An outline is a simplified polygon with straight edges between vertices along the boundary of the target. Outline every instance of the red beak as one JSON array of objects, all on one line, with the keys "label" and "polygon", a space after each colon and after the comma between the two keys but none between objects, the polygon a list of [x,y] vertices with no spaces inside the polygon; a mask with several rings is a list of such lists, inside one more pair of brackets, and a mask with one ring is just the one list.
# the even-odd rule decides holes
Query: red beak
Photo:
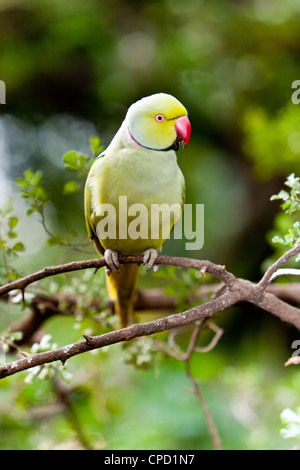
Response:
[{"label": "red beak", "polygon": [[177,140],[182,140],[185,146],[187,145],[190,139],[191,133],[191,125],[189,120],[187,116],[183,116],[183,117],[178,118],[175,123],[175,128],[178,137]]}]

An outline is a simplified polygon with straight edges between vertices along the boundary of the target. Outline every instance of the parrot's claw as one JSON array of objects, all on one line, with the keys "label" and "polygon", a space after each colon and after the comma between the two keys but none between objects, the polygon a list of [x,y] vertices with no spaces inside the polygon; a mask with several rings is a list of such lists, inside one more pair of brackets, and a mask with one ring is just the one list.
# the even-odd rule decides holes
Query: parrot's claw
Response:
[{"label": "parrot's claw", "polygon": [[156,250],[152,248],[145,250],[143,254],[143,264],[147,264],[147,271],[148,271],[152,268],[154,272],[157,272],[159,267],[156,265],[154,266],[155,261],[158,256],[157,250]]},{"label": "parrot's claw", "polygon": [[118,252],[113,250],[107,249],[104,253],[104,258],[107,264],[105,267],[105,271],[108,276],[110,275],[112,271],[117,272],[119,271],[120,264],[119,261],[119,254]]},{"label": "parrot's claw", "polygon": [[106,265],[105,266],[105,273],[107,276],[111,276],[110,275],[112,271],[111,268]]}]

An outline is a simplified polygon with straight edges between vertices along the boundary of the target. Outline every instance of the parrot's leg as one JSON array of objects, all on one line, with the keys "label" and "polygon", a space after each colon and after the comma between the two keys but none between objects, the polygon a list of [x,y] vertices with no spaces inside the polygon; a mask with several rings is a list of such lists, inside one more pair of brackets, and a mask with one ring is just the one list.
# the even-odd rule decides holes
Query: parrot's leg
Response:
[{"label": "parrot's leg", "polygon": [[105,271],[107,275],[110,275],[112,271],[118,272],[119,270],[120,265],[119,260],[119,254],[117,251],[108,249],[104,251],[104,258],[107,264],[106,268],[105,266]]},{"label": "parrot's leg", "polygon": [[158,270],[158,266],[154,266],[155,261],[158,256],[158,254],[157,250],[156,250],[152,248],[145,250],[143,253],[143,263],[146,264],[147,264],[147,270],[150,270],[152,267],[154,272],[155,272]]}]

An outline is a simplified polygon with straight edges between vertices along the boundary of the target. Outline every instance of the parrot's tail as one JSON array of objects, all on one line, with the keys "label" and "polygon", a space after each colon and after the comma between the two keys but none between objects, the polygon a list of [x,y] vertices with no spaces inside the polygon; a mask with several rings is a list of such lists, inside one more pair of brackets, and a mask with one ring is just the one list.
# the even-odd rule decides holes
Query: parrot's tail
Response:
[{"label": "parrot's tail", "polygon": [[127,324],[133,323],[134,298],[135,294],[139,270],[139,266],[135,264],[120,265],[119,272],[112,272],[107,278],[107,289],[110,298],[115,301],[115,310],[118,316],[121,329],[129,325]]}]

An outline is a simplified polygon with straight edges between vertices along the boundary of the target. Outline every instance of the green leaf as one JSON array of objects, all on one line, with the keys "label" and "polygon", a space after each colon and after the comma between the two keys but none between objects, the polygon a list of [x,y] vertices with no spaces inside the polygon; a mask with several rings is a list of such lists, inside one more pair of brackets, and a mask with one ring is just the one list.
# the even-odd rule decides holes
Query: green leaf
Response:
[{"label": "green leaf", "polygon": [[272,240],[273,243],[285,244],[285,242],[283,238],[279,236],[277,236],[277,235],[273,237]]},{"label": "green leaf", "polygon": [[80,187],[79,183],[76,183],[78,182],[72,180],[65,183],[63,189],[63,193],[64,195],[73,194],[79,191]]},{"label": "green leaf", "polygon": [[8,233],[7,231],[7,236],[11,239],[16,238],[17,236],[17,234],[13,231],[9,231]]},{"label": "green leaf", "polygon": [[24,244],[22,242],[18,242],[13,246],[12,250],[16,252],[23,252],[25,249]]},{"label": "green leaf", "polygon": [[100,144],[101,141],[99,137],[95,136],[92,136],[90,139],[90,145],[93,157],[98,155],[102,152],[103,148]]},{"label": "green leaf", "polygon": [[300,222],[298,221],[296,221],[293,226],[296,232],[299,233],[300,231]]},{"label": "green leaf", "polygon": [[16,227],[19,221],[17,217],[10,217],[8,223],[10,229],[12,229]]},{"label": "green leaf", "polygon": [[65,164],[69,166],[77,169],[77,155],[78,155],[76,151],[72,150],[68,152],[63,156],[63,160]]},{"label": "green leaf", "polygon": [[78,168],[80,169],[84,169],[87,161],[88,160],[88,156],[87,158],[86,156],[82,154],[78,154]]},{"label": "green leaf", "polygon": [[17,279],[18,277],[18,273],[14,270],[12,270],[6,277],[7,282],[11,282]]},{"label": "green leaf", "polygon": [[63,156],[63,160],[66,166],[65,167],[66,170],[71,171],[77,172],[78,171],[85,168],[86,161],[89,159],[84,155],[73,150]]},{"label": "green leaf", "polygon": [[279,193],[279,194],[271,196],[270,200],[276,200],[280,199],[284,201],[286,201],[289,197],[289,193],[287,191],[283,190],[282,189]]},{"label": "green leaf", "polygon": [[299,177],[295,177],[295,174],[293,173],[289,175],[286,182],[285,183],[288,187],[292,188],[296,187],[299,183]]},{"label": "green leaf", "polygon": [[28,182],[24,179],[20,178],[16,178],[15,180],[16,184],[18,184],[20,186],[27,186]]},{"label": "green leaf", "polygon": [[10,340],[13,341],[17,341],[22,340],[23,336],[23,332],[21,331],[16,331],[11,334],[10,335]]},{"label": "green leaf", "polygon": [[0,240],[0,249],[5,250],[7,245],[7,242],[5,240],[1,239]]}]

